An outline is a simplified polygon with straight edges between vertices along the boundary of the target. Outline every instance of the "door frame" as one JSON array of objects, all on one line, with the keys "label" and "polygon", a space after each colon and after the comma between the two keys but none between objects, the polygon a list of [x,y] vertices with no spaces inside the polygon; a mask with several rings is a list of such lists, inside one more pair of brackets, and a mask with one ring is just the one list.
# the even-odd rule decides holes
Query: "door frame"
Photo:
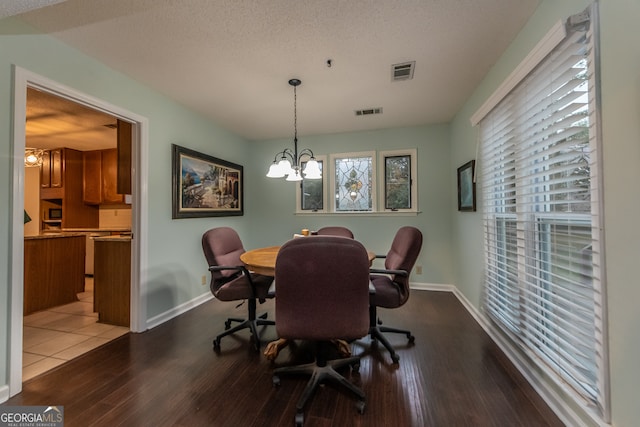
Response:
[{"label": "door frame", "polygon": [[131,299],[130,328],[132,332],[142,332],[147,329],[146,290],[148,220],[148,122],[147,118],[14,65],[13,69],[14,85],[13,97],[12,170],[12,222],[9,253],[11,258],[9,263],[10,273],[10,315],[9,395],[14,396],[22,390],[23,313],[24,281],[24,166],[26,107],[27,87],[35,88],[106,113],[133,124],[132,147],[132,218],[131,228],[132,234],[131,257]]}]

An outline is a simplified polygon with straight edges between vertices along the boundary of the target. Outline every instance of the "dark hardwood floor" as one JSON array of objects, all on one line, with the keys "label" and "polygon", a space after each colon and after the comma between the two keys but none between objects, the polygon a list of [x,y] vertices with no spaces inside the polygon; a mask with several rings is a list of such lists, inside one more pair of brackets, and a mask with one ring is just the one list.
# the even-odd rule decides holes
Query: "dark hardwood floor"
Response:
[{"label": "dark hardwood floor", "polygon": [[[25,383],[21,392],[3,405],[64,405],[65,426],[273,426],[293,425],[296,402],[307,381],[305,377],[282,377],[280,388],[272,385],[272,368],[303,358],[304,344],[282,350],[275,364],[249,349],[247,330],[222,339],[220,354],[212,351],[212,338],[223,328],[226,317],[245,313],[246,307],[218,301],[211,301],[143,334],[128,334]],[[400,309],[379,311],[385,324],[412,329],[416,343],[410,346],[403,335],[388,335],[399,351],[400,363],[394,366],[384,348],[371,348],[368,337],[352,344],[353,353],[363,355],[359,373],[345,373],[351,380],[361,386],[367,395],[367,406],[364,415],[358,414],[353,397],[330,385],[321,387],[305,410],[305,426],[562,426],[561,422],[526,382],[453,295],[447,292],[413,291],[408,303]],[[263,341],[277,338],[273,326],[263,329]],[[273,300],[259,307],[273,315]]]}]

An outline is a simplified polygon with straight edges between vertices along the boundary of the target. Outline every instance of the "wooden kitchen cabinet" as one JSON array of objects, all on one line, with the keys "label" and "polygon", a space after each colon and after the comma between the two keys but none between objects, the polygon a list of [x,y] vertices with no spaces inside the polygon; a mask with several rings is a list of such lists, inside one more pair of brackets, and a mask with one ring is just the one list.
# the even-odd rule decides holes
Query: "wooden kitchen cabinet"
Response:
[{"label": "wooden kitchen cabinet", "polygon": [[49,198],[61,198],[63,184],[64,170],[64,152],[62,148],[44,151],[43,156],[43,161],[40,169],[41,179],[40,178],[41,187],[45,192]]},{"label": "wooden kitchen cabinet", "polygon": [[83,189],[83,197],[84,203],[93,205],[106,204],[120,204],[124,203],[124,195],[118,193],[117,185],[118,163],[118,154],[117,149],[87,151],[83,152],[84,160]]},{"label": "wooden kitchen cabinet", "polygon": [[94,311],[98,312],[100,322],[121,326],[130,327],[130,303],[131,247],[131,237],[94,237]]},{"label": "wooden kitchen cabinet", "polygon": [[118,193],[117,185],[118,171],[118,154],[117,149],[102,150],[102,179],[103,199],[103,203],[112,204],[120,204],[124,203],[124,195]]},{"label": "wooden kitchen cabinet", "polygon": [[102,159],[101,150],[83,151],[83,200],[85,204],[97,205],[102,202],[102,177],[101,173],[102,169],[101,165]]},{"label": "wooden kitchen cabinet", "polygon": [[132,156],[133,128],[132,124],[118,119],[117,124],[117,133],[118,137],[117,148],[117,192],[120,194],[132,194],[131,170],[132,168]]},{"label": "wooden kitchen cabinet", "polygon": [[[83,203],[83,181],[84,161],[83,152],[67,148],[62,149],[49,150],[48,161],[46,155],[41,168],[41,180],[49,179],[49,184],[41,183],[40,194],[40,200],[49,201],[62,209],[61,228],[97,228],[99,223],[99,214],[97,206],[91,206]],[[43,216],[42,221],[51,219]]]},{"label": "wooden kitchen cabinet", "polygon": [[24,244],[24,292],[23,305],[24,315],[57,306],[77,301],[77,294],[84,291],[84,275],[86,242],[84,235],[43,235],[25,237]]}]

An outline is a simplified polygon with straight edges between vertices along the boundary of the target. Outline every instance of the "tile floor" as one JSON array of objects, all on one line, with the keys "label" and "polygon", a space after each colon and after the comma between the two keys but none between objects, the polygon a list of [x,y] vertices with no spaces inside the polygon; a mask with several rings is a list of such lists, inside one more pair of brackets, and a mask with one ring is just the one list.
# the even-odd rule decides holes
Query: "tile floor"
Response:
[{"label": "tile floor", "polygon": [[23,326],[23,381],[26,381],[129,332],[129,328],[98,323],[98,314],[93,311],[93,278],[87,277],[85,284],[85,292],[78,295],[79,301],[28,315],[24,317]]}]

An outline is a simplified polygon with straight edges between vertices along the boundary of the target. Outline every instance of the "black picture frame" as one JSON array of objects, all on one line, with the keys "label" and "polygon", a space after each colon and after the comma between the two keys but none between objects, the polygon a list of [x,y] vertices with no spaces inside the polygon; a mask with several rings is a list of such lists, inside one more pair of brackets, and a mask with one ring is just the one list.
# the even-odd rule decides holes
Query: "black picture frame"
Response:
[{"label": "black picture frame", "polygon": [[457,171],[458,206],[458,211],[476,211],[476,186],[474,178],[475,176],[475,160],[471,160],[458,168]]},{"label": "black picture frame", "polygon": [[240,216],[244,214],[243,192],[243,166],[230,162],[177,145],[172,143],[172,219],[205,217]]}]

